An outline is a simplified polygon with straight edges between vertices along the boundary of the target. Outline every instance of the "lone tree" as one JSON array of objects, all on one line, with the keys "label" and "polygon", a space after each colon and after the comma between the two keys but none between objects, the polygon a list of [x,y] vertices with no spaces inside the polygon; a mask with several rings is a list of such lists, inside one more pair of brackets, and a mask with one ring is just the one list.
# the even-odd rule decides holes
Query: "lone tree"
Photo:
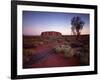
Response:
[{"label": "lone tree", "polygon": [[81,20],[81,17],[77,16],[75,18],[74,16],[71,20],[71,25],[72,25],[71,29],[73,34],[77,36],[78,39],[80,35],[80,30],[82,30],[85,23],[85,22]]}]

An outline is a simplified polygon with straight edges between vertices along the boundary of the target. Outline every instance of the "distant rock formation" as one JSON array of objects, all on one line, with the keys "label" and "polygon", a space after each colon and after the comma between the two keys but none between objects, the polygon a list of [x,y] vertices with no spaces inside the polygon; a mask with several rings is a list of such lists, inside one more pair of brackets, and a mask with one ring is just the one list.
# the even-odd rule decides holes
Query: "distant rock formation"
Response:
[{"label": "distant rock formation", "polygon": [[63,35],[59,32],[53,31],[45,31],[47,32],[43,32],[42,31],[41,36],[48,37],[57,37]]}]

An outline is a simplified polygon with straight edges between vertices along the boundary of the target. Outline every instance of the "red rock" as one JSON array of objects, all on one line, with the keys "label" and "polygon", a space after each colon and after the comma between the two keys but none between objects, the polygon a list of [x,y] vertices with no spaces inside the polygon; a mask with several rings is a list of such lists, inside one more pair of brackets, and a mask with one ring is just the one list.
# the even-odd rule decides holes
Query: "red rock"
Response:
[{"label": "red rock", "polygon": [[47,37],[52,36],[54,37],[63,35],[59,32],[53,31],[45,31],[47,32],[43,32],[42,31],[41,36]]}]

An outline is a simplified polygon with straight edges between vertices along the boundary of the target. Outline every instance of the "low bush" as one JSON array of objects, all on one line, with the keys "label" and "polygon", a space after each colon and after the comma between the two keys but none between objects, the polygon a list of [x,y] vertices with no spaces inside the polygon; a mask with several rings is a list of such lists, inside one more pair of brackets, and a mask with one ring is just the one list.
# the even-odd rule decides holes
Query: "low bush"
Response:
[{"label": "low bush", "polygon": [[72,57],[75,53],[74,54],[74,49],[73,49],[68,45],[59,45],[61,46],[56,46],[54,49],[56,53],[64,53],[65,57]]},{"label": "low bush", "polygon": [[25,63],[29,61],[31,56],[35,54],[35,53],[34,49],[23,49],[23,62]]}]

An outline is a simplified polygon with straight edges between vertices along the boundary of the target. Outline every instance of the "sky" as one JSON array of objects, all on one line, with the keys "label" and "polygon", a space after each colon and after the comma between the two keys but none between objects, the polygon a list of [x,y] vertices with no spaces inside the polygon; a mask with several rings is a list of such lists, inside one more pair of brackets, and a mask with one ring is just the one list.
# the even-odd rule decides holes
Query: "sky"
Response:
[{"label": "sky", "polygon": [[81,30],[81,34],[88,34],[90,33],[89,29],[90,31],[90,23],[89,23],[90,21],[89,14],[76,13],[72,13],[56,12],[47,12],[31,11],[23,11],[23,18],[22,22],[23,30],[23,35],[41,35],[41,32],[48,31],[56,31],[62,33],[62,35],[69,35],[73,34],[71,32],[71,20],[74,16],[78,16],[82,18],[80,19],[85,22],[85,26],[84,24],[82,31]]}]

